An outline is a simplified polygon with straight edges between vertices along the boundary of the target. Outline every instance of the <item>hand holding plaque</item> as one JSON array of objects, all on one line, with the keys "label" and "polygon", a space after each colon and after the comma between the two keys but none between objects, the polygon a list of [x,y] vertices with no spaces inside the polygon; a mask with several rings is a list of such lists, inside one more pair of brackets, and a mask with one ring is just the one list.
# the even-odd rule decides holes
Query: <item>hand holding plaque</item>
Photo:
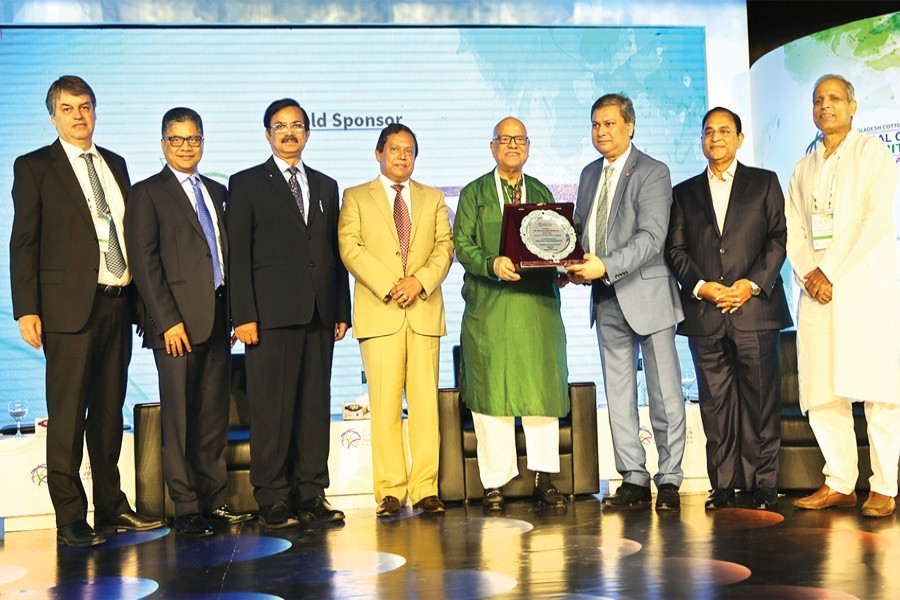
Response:
[{"label": "hand holding plaque", "polygon": [[509,257],[518,269],[556,267],[582,263],[584,253],[578,241],[573,222],[574,203],[553,203],[551,204],[508,204],[504,206],[500,248],[500,255]]}]

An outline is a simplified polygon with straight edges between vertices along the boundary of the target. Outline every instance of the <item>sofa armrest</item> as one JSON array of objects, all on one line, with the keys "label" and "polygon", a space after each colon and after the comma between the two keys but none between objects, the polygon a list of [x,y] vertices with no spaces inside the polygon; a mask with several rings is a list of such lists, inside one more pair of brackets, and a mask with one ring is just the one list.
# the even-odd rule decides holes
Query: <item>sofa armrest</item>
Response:
[{"label": "sofa armrest", "polygon": [[134,434],[136,511],[145,516],[161,517],[165,516],[165,504],[166,496],[163,472],[163,458],[160,407],[160,403],[146,403],[134,405]]},{"label": "sofa armrest", "polygon": [[438,487],[440,498],[445,501],[462,501],[466,499],[465,486],[465,478],[462,445],[462,433],[459,390],[455,388],[440,389],[438,393],[440,442],[440,449]]},{"label": "sofa armrest", "polygon": [[570,383],[569,388],[571,407],[572,441],[573,447],[573,494],[595,494],[600,492],[599,473],[598,440],[596,395],[596,386],[592,383]]}]

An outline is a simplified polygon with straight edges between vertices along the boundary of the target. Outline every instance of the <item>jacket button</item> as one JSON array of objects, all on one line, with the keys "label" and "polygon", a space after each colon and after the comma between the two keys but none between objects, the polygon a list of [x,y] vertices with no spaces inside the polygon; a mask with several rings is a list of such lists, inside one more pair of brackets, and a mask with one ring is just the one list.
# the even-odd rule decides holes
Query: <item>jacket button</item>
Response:
[{"label": "jacket button", "polygon": [[315,264],[314,262],[310,262],[310,266],[311,268],[315,268]]},{"label": "jacket button", "polygon": [[723,248],[720,248],[719,250],[720,254],[725,254],[726,252],[727,251]]}]

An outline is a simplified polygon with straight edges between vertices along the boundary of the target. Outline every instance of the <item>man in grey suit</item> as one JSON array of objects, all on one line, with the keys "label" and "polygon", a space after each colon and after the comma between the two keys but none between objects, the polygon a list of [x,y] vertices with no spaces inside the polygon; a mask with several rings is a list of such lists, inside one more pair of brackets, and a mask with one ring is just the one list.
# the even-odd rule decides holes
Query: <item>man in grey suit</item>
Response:
[{"label": "man in grey suit", "polygon": [[624,481],[614,495],[603,498],[603,504],[612,507],[648,506],[651,499],[650,475],[646,467],[646,456],[639,437],[639,423],[636,405],[638,346],[644,361],[652,429],[658,452],[659,471],[653,478],[657,488],[656,510],[676,510],[680,508],[679,487],[684,476],[681,466],[685,443],[685,416],[679,363],[674,343],[675,327],[683,318],[677,285],[665,262],[664,249],[672,201],[672,189],[668,167],[636,149],[631,142],[636,121],[632,100],[621,94],[606,94],[592,105],[592,142],[603,157],[587,165],[580,176],[575,221],[584,247],[590,250],[585,263],[569,267],[570,276],[576,283],[592,281],[591,325],[596,324],[617,469]]},{"label": "man in grey suit", "polygon": [[780,272],[785,258],[786,230],[783,196],[776,173],[739,164],[735,156],[744,139],[739,116],[726,108],[715,107],[703,118],[702,147],[709,164],[703,172],[675,186],[666,255],[681,286],[681,297],[686,319],[678,326],[678,333],[687,336],[699,380],[700,410],[706,436],[707,465],[712,491],[704,506],[708,509],[722,508],[735,499],[735,487],[754,493],[754,507],[765,509],[777,504],[778,455],[780,446],[779,329],[792,325]]},{"label": "man in grey suit", "polygon": [[224,217],[226,187],[196,172],[204,149],[203,126],[200,115],[190,108],[178,107],[166,112],[162,120],[162,149],[166,162],[161,172],[133,186],[125,221],[128,236],[126,240],[135,282],[149,314],[145,324],[144,346],[153,349],[159,380],[164,450],[164,475],[175,509],[174,527],[179,534],[202,536],[214,533],[207,519],[232,524],[250,520],[253,515],[234,512],[225,504],[226,474],[225,451],[227,443],[229,410],[230,327],[225,289],[225,272],[229,249]]}]

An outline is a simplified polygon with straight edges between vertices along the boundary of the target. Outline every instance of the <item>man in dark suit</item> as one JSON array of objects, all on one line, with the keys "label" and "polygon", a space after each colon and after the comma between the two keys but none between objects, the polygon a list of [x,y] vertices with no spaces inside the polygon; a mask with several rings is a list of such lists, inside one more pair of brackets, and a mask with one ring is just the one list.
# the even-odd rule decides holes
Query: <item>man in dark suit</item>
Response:
[{"label": "man in dark suit", "polygon": [[340,521],[345,515],[332,507],[323,495],[329,484],[328,467],[330,412],[330,385],[334,342],[343,339],[350,321],[350,298],[348,274],[339,257],[337,238],[338,192],[336,181],[301,163],[301,154],[310,135],[308,115],[293,98],[274,101],[264,113],[265,134],[274,154],[267,162],[231,176],[227,226],[231,244],[229,291],[235,336],[245,344],[251,426],[251,481],[260,510],[260,523],[267,528],[291,527],[303,520]]},{"label": "man in dark suit", "polygon": [[591,324],[596,323],[617,469],[624,481],[614,495],[604,498],[604,504],[613,507],[647,506],[651,498],[650,475],[646,468],[646,455],[639,437],[639,423],[636,405],[638,345],[644,360],[651,423],[659,457],[657,474],[653,477],[657,487],[656,510],[676,510],[680,508],[679,487],[683,478],[681,463],[684,451],[686,427],[679,362],[674,343],[675,325],[683,319],[676,283],[665,262],[664,247],[672,199],[669,169],[631,145],[636,120],[632,100],[621,94],[606,94],[592,105],[592,141],[602,157],[586,166],[580,177],[575,218],[585,248],[591,249],[584,264],[568,268],[576,281],[592,280]]},{"label": "man in dark suit", "polygon": [[203,127],[200,115],[190,108],[173,108],[163,116],[161,146],[167,164],[161,172],[133,186],[125,221],[128,234],[126,246],[131,257],[134,280],[148,313],[144,329],[144,345],[153,350],[159,376],[164,452],[164,475],[176,512],[174,523],[177,533],[202,536],[214,533],[207,519],[237,524],[252,518],[249,513],[235,513],[225,503],[226,471],[225,456],[229,412],[230,328],[225,290],[225,268],[228,258],[228,241],[224,217],[226,191],[223,185],[196,173],[204,148]]},{"label": "man in dark suit", "polygon": [[708,509],[722,508],[735,499],[735,487],[754,492],[754,506],[764,509],[777,504],[778,451],[780,447],[779,330],[792,324],[779,271],[785,259],[786,230],[783,194],[775,173],[745,166],[735,159],[744,139],[738,114],[718,106],[710,110],[703,119],[702,148],[708,162],[707,170],[675,187],[667,244],[667,258],[680,284],[685,320],[678,326],[678,333],[687,336],[698,377],[701,415],[706,436],[707,465],[712,491],[705,504]]},{"label": "man in dark suit", "polygon": [[[10,262],[13,309],[23,339],[34,348],[43,348],[46,359],[46,391],[48,415],[47,454],[48,486],[56,515],[59,544],[80,547],[105,543],[101,531],[144,530],[164,526],[163,521],[144,518],[132,512],[121,489],[117,463],[121,449],[123,422],[122,414],[132,342],[131,274],[124,249],[123,218],[129,181],[125,161],[119,156],[93,144],[96,98],[90,86],[78,76],[62,76],[50,86],[45,103],[59,135],[58,141],[16,159],[14,167],[13,198],[15,213],[10,244]],[[95,530],[87,524],[87,499],[80,475],[84,439],[87,444],[92,473]]]}]

